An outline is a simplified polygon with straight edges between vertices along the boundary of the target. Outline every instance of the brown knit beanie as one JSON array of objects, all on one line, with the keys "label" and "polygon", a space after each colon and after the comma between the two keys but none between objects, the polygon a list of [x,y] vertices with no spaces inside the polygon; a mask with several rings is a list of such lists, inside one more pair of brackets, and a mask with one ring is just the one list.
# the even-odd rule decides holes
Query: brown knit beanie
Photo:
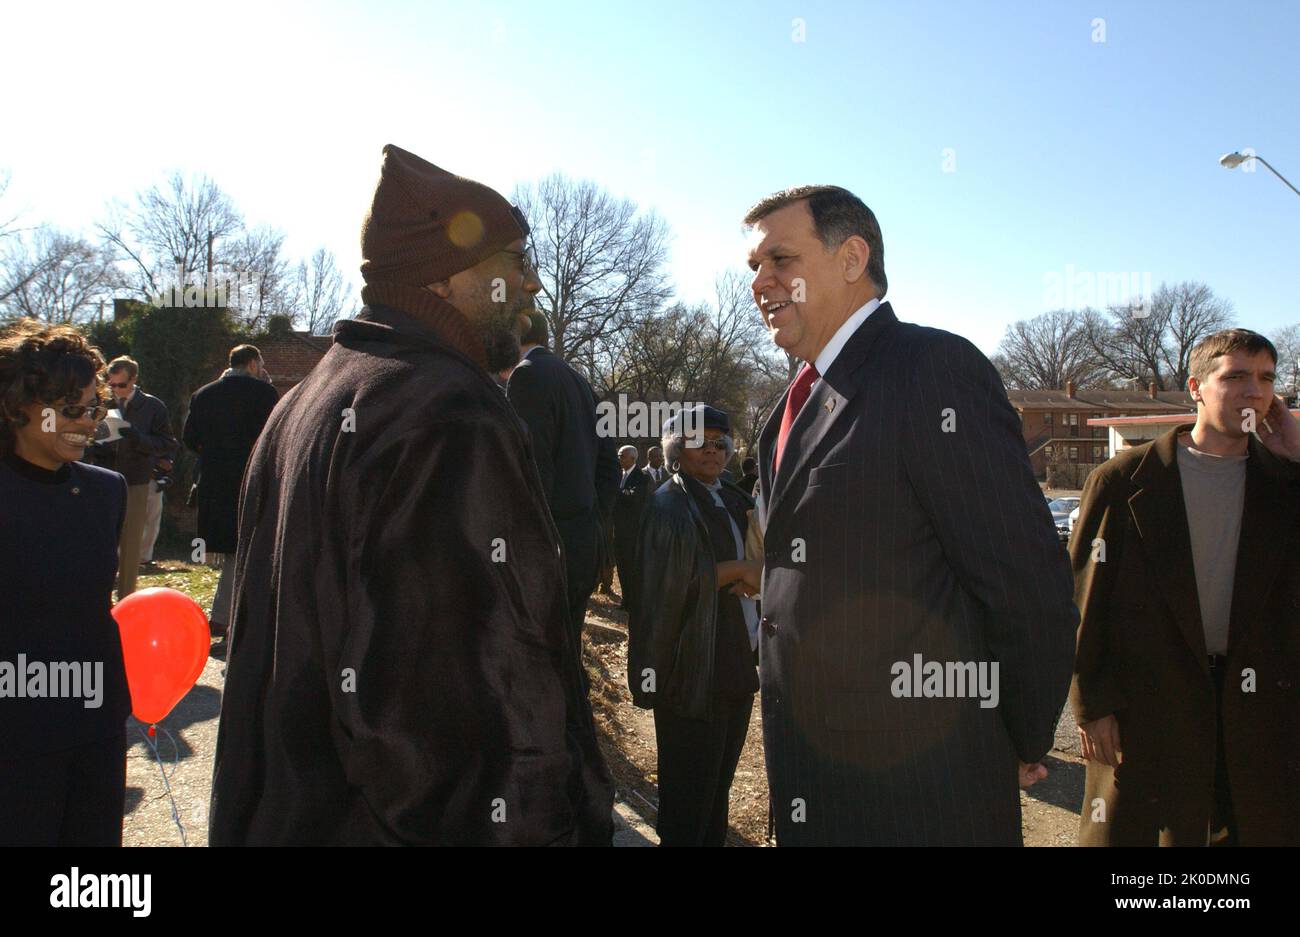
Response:
[{"label": "brown knit beanie", "polygon": [[384,147],[381,175],[361,233],[362,258],[361,273],[367,283],[392,283],[421,287],[443,280],[478,263],[529,233],[524,217],[497,192],[481,183],[454,175],[390,143]]}]

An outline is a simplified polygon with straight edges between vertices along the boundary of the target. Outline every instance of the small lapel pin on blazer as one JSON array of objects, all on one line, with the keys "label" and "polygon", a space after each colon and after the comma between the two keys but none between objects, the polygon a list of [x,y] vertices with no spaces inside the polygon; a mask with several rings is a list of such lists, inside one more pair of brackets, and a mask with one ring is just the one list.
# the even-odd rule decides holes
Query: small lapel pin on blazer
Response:
[{"label": "small lapel pin on blazer", "polygon": [[831,398],[824,404],[824,408],[828,413],[832,413],[835,407],[835,399]]}]

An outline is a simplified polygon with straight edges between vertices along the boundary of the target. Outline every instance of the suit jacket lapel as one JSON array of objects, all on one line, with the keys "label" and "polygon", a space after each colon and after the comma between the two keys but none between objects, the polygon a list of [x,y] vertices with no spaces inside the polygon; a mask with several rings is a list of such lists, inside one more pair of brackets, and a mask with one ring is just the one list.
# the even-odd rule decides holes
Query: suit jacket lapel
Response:
[{"label": "suit jacket lapel", "polygon": [[1133,482],[1141,487],[1129,500],[1129,508],[1138,531],[1139,541],[1158,585],[1174,615],[1178,627],[1202,669],[1208,675],[1208,658],[1201,615],[1189,529],[1180,478],[1177,469],[1177,434],[1186,426],[1175,428],[1156,440],[1133,475]]},{"label": "suit jacket lapel", "polygon": [[[795,479],[810,469],[810,460],[830,430],[849,408],[848,403],[856,395],[859,384],[853,377],[868,358],[872,346],[887,327],[898,322],[889,303],[882,303],[851,336],[829,369],[813,389],[791,428],[780,469],[773,478],[768,461],[775,449],[776,438],[790,388],[769,419],[762,438],[766,441],[770,433],[770,442],[761,448],[767,473],[764,478],[765,517],[770,518]],[[771,477],[771,488],[766,487]]]},{"label": "suit jacket lapel", "polygon": [[765,531],[767,514],[771,503],[774,479],[773,466],[775,448],[780,422],[791,389],[788,385],[786,390],[770,414],[759,435],[758,451],[759,495],[757,503],[760,530]]},{"label": "suit jacket lapel", "polygon": [[1249,443],[1246,483],[1230,617],[1229,653],[1245,636],[1237,633],[1238,628],[1259,619],[1260,608],[1269,594],[1283,564],[1285,554],[1274,545],[1285,543],[1290,527],[1297,522],[1294,497],[1288,490],[1287,481],[1271,471],[1265,461],[1270,457],[1253,436]]},{"label": "suit jacket lapel", "polygon": [[770,509],[774,510],[790,487],[790,482],[802,473],[819,445],[835,423],[848,409],[846,404],[856,392],[856,387],[849,381],[841,380],[840,385],[845,393],[840,393],[831,385],[829,376],[816,384],[791,427],[782,462],[774,479],[774,486]]}]

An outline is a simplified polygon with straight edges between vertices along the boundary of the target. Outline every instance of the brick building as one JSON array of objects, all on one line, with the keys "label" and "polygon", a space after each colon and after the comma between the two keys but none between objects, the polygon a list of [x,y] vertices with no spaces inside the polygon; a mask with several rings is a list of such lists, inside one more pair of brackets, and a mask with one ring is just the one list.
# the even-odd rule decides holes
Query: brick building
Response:
[{"label": "brick building", "polygon": [[1166,414],[1190,414],[1194,420],[1196,407],[1187,391],[1158,391],[1152,383],[1146,392],[1105,389],[1076,390],[1072,381],[1062,390],[1008,390],[1008,398],[1021,417],[1023,434],[1035,475],[1041,479],[1046,477],[1048,463],[1082,466],[1079,477],[1085,477],[1088,468],[1106,461],[1110,456],[1109,429],[1103,425],[1089,424],[1090,420],[1112,417]]},{"label": "brick building", "polygon": [[332,337],[313,335],[307,332],[291,331],[261,339],[255,343],[262,354],[265,367],[271,376],[273,385],[281,396],[306,377],[332,345]]}]

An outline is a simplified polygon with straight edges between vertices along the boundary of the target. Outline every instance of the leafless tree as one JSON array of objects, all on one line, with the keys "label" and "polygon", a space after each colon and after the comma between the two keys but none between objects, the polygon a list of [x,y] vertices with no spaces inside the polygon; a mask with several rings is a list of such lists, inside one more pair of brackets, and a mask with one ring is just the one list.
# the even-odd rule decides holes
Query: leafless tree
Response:
[{"label": "leafless tree", "polygon": [[320,246],[309,260],[300,262],[297,272],[297,315],[312,334],[326,334],[335,321],[347,315],[352,292],[352,285],[345,282],[332,252]]},{"label": "leafless tree", "polygon": [[1216,296],[1208,285],[1201,283],[1183,282],[1167,288],[1163,284],[1153,298],[1152,307],[1168,306],[1166,339],[1161,349],[1166,373],[1172,374],[1174,389],[1184,389],[1189,376],[1191,349],[1202,339],[1214,332],[1231,327],[1233,322],[1232,303]]},{"label": "leafless tree", "polygon": [[637,326],[665,304],[671,292],[663,269],[669,236],[665,222],[651,211],[640,215],[633,201],[616,198],[590,181],[578,181],[556,173],[535,184],[516,187],[514,199],[532,226],[531,240],[543,287],[537,304],[548,320],[555,353],[567,360],[579,361],[593,356],[592,346]]},{"label": "leafless tree", "polygon": [[772,345],[741,273],[729,271],[717,277],[713,301],[692,304],[676,303],[641,319],[600,346],[588,364],[599,396],[609,401],[624,393],[631,401],[704,402],[729,412],[734,434],[743,449],[751,447],[757,431],[788,383],[789,359]]},{"label": "leafless tree", "polygon": [[153,186],[137,194],[132,204],[116,202],[110,205],[108,216],[97,228],[123,266],[127,285],[140,299],[151,300],[169,287],[206,272],[210,243],[216,262],[224,258],[225,240],[243,232],[243,219],[232,200],[209,177],[200,176],[188,179],[179,172],[174,172],[163,187]]},{"label": "leafless tree", "polygon": [[29,246],[20,239],[25,230],[19,226],[20,213],[3,203],[11,181],[11,175],[7,171],[0,175],[0,253],[0,267],[4,267],[0,279],[0,307],[12,308],[12,298],[44,270],[41,266],[32,262]]},{"label": "leafless tree", "polygon": [[282,231],[263,225],[243,232],[229,243],[223,251],[217,271],[229,278],[228,282],[240,285],[240,290],[230,292],[228,302],[233,314],[254,331],[263,325],[270,316],[278,314],[293,315],[298,303],[295,274],[283,249],[285,236]]},{"label": "leafless tree", "polygon": [[1278,354],[1276,392],[1285,396],[1300,394],[1300,322],[1277,330],[1271,338]]},{"label": "leafless tree", "polygon": [[1027,320],[1020,320],[1007,327],[998,349],[999,369],[1007,386],[1022,389],[1060,389],[1070,381],[1080,388],[1094,386],[1105,378],[1105,370],[1090,344],[1082,313],[1075,310],[1058,309]]},{"label": "leafless tree", "polygon": [[27,316],[54,323],[72,323],[84,320],[90,311],[104,301],[110,301],[118,278],[112,255],[108,250],[78,237],[46,227],[38,229],[28,237],[15,236],[0,260],[0,304],[9,316]]},{"label": "leafless tree", "polygon": [[1116,381],[1143,384],[1150,381],[1166,391],[1185,388],[1191,349],[1201,338],[1232,325],[1232,305],[1217,296],[1203,283],[1185,282],[1170,286],[1163,283],[1146,306],[1136,309],[1125,306],[1112,306],[1104,313],[1089,309],[1083,311],[1084,329],[1091,349]]},{"label": "leafless tree", "polygon": [[10,173],[6,171],[0,174],[0,207],[0,229],[0,241],[17,233],[18,229],[17,223],[20,216],[16,213],[10,214],[11,209],[3,204],[11,179]]}]

